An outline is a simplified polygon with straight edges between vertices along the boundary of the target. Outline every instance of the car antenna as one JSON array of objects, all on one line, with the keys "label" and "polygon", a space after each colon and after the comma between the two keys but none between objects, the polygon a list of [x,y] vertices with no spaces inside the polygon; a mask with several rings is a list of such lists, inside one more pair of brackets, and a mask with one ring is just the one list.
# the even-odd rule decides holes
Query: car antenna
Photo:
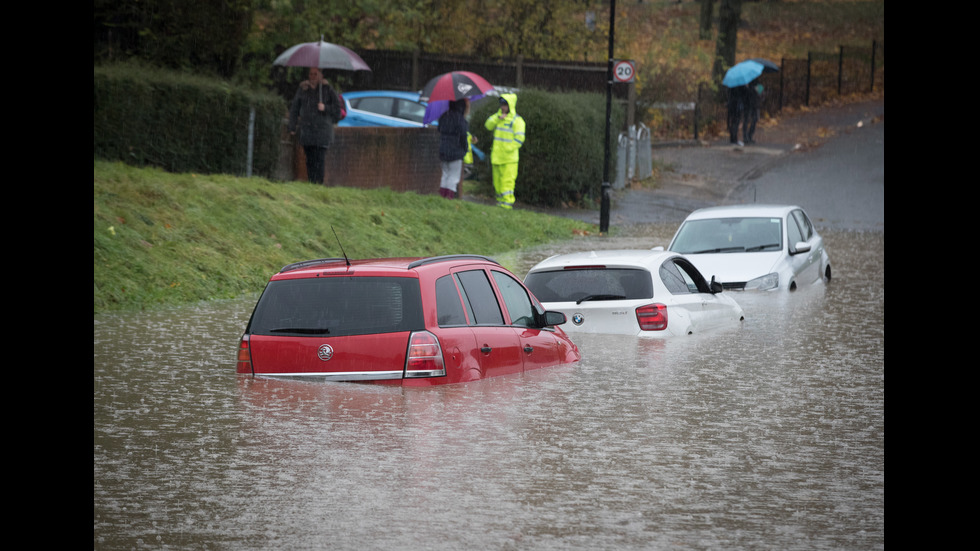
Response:
[{"label": "car antenna", "polygon": [[346,262],[347,267],[351,267],[351,264],[336,233],[336,232],[332,225],[331,224],[331,228],[336,238],[341,249],[343,255]]}]

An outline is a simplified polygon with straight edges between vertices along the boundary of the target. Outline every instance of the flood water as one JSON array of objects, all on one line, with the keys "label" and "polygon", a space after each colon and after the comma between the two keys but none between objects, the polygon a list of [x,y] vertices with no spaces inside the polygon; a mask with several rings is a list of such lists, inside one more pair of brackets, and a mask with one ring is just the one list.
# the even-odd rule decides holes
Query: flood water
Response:
[{"label": "flood water", "polygon": [[[720,333],[658,341],[614,336],[580,335],[581,363],[467,384],[425,389],[405,389],[346,383],[283,382],[235,375],[235,349],[256,297],[146,313],[99,315],[94,319],[94,549],[126,549],[695,549],[864,550],[884,547],[884,232],[822,231],[833,262],[834,281],[790,294],[735,295],[747,315],[741,326]],[[643,227],[634,237],[592,238],[497,258],[523,276],[530,266],[551,253],[592,248],[632,248],[666,244],[677,225]]]}]

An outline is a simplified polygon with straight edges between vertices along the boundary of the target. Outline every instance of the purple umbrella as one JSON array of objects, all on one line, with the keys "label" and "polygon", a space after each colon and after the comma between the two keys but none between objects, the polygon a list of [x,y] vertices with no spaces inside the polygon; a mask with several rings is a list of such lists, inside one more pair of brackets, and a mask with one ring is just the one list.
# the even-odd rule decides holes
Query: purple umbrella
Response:
[{"label": "purple umbrella", "polygon": [[[435,101],[429,101],[426,106],[423,121],[424,124],[430,124],[438,120],[449,108],[449,100],[437,100]],[[476,96],[472,96],[467,99],[474,101],[478,100],[484,97],[484,94]]]}]

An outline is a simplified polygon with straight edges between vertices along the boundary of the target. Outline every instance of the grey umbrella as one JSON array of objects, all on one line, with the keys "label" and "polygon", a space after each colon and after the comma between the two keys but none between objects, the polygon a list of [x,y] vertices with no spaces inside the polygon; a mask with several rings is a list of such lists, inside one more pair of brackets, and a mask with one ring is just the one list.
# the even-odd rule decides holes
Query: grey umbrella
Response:
[{"label": "grey umbrella", "polygon": [[[276,58],[272,65],[306,67],[311,67],[357,71],[362,70],[371,71],[370,67],[353,51],[343,46],[323,41],[322,35],[320,41],[298,44],[290,47]],[[320,93],[322,100],[322,89]]]},{"label": "grey umbrella", "polygon": [[273,63],[275,65],[325,68],[356,71],[361,70],[371,71],[370,67],[353,51],[343,46],[323,41],[321,36],[321,41],[297,44],[291,47],[278,56]]}]

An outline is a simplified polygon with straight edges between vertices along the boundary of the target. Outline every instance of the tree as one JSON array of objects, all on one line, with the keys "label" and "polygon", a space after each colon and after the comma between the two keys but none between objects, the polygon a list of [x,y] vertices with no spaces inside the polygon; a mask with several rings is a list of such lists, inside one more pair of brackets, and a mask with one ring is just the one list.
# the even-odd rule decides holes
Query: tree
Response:
[{"label": "tree", "polygon": [[701,0],[701,6],[699,24],[699,36],[703,41],[711,38],[712,19],[714,7],[714,0]]},{"label": "tree", "polygon": [[716,53],[712,76],[714,82],[720,82],[726,70],[734,64],[737,50],[737,31],[740,18],[742,0],[720,0],[719,13],[718,35],[716,41]]},{"label": "tree", "polygon": [[252,23],[252,0],[216,0],[203,2],[199,0],[144,0],[140,2],[121,0],[96,0],[94,4],[95,60],[116,60],[134,57],[164,67],[212,72],[224,77],[232,77],[240,66],[242,51]]}]

